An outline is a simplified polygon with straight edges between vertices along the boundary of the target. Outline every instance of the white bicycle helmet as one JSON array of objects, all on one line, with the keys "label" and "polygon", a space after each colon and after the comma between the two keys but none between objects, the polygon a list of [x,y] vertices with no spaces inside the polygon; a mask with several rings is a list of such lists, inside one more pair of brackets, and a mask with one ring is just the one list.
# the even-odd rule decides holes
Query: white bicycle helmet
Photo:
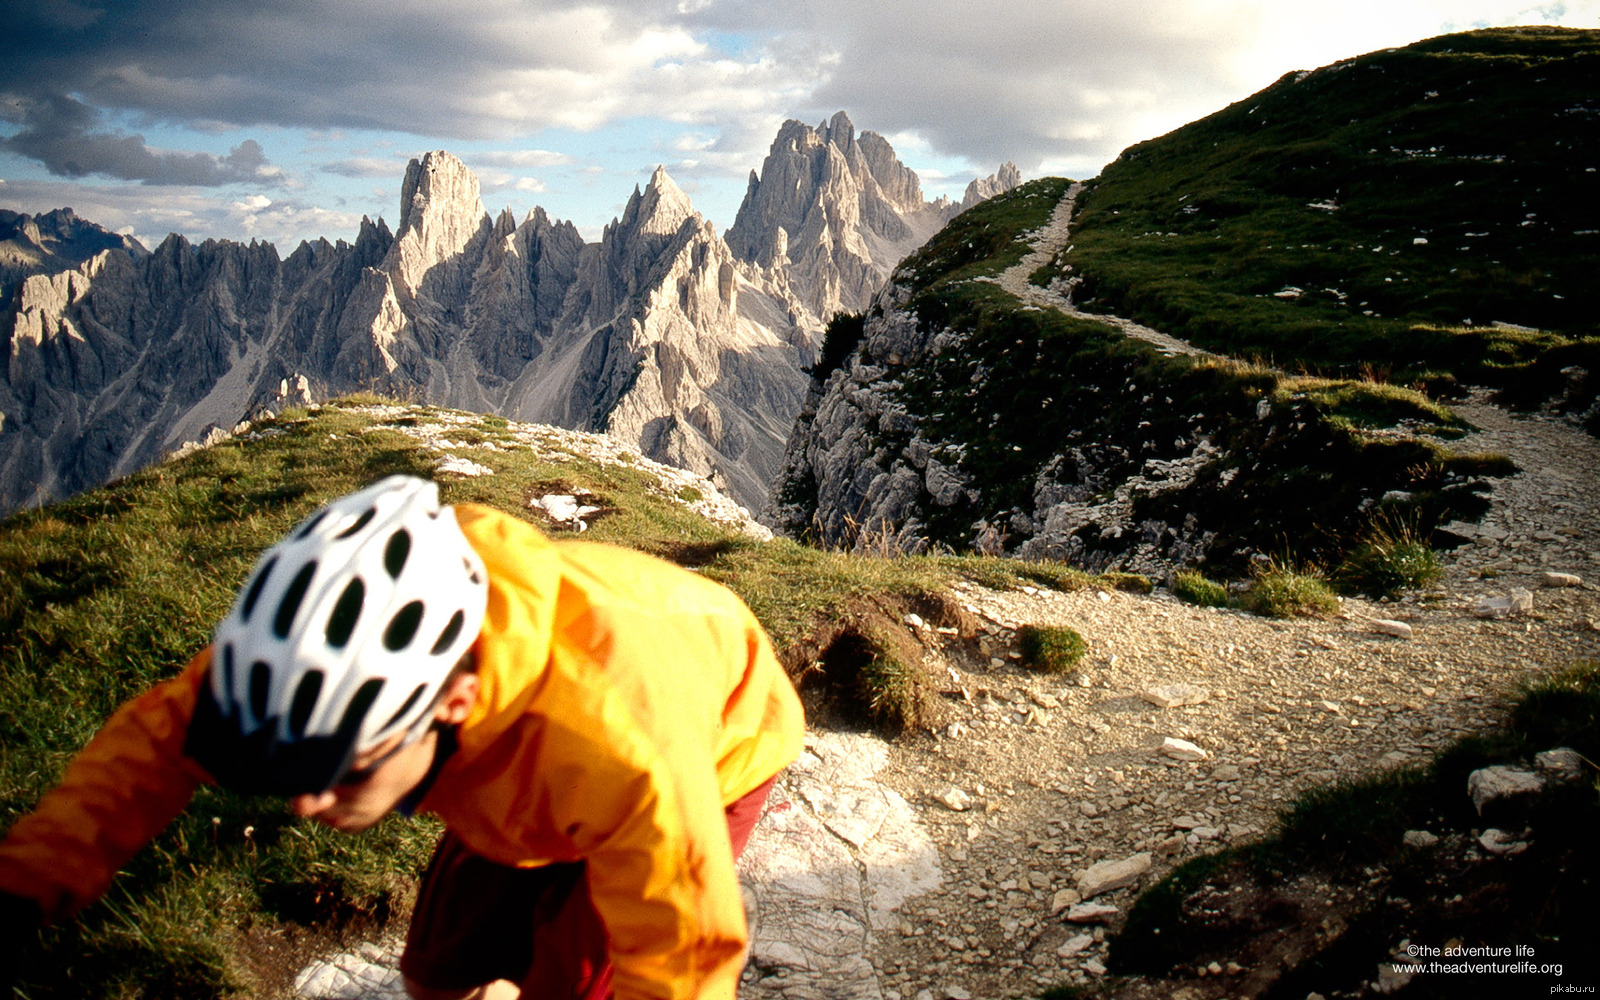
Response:
[{"label": "white bicycle helmet", "polygon": [[397,474],[325,506],[262,555],[213,638],[209,684],[202,689],[184,750],[223,785],[244,791],[286,795],[323,792],[349,773],[354,757],[402,733],[407,745],[426,732],[446,677],[480,632],[487,600],[487,573],[448,508],[440,507],[435,483]]}]

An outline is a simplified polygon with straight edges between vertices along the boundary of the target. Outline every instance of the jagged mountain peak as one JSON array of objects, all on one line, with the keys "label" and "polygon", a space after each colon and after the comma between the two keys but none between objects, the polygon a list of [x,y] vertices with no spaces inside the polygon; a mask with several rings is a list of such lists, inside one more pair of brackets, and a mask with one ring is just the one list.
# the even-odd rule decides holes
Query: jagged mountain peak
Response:
[{"label": "jagged mountain peak", "polygon": [[1021,172],[1013,162],[1008,161],[1001,165],[996,173],[986,178],[976,178],[967,186],[960,204],[962,210],[1019,186],[1022,181]]},{"label": "jagged mountain peak", "polygon": [[[657,168],[595,244],[537,207],[515,228],[508,213],[485,212],[478,179],[460,159],[438,149],[406,165],[397,227],[364,217],[354,243],[305,242],[284,262],[269,244],[206,243],[196,248],[175,234],[146,259],[111,253],[59,280],[33,282],[37,295],[9,317],[0,311],[0,336],[22,345],[0,380],[0,510],[85,488],[263,408],[282,406],[293,388],[320,399],[356,389],[377,389],[462,408],[617,433],[646,455],[719,476],[746,504],[758,505],[777,469],[827,315],[809,304],[796,275],[819,287],[825,304],[868,295],[880,278],[866,261],[883,258],[885,270],[903,254],[880,234],[902,224],[884,189],[893,189],[892,149],[839,114],[820,132],[794,121],[773,145],[786,167],[766,172],[773,191],[787,168],[812,178],[801,193],[812,211],[812,227],[772,233],[772,256],[746,268],[664,168]],[[936,209],[918,217],[931,224],[943,219]],[[750,200],[763,187],[752,171]]]},{"label": "jagged mountain peak", "polygon": [[685,221],[697,215],[689,197],[673,180],[662,165],[658,165],[643,192],[636,188],[626,207],[620,228],[631,232],[661,235],[673,235],[681,229]]},{"label": "jagged mountain peak", "polygon": [[66,207],[35,215],[0,209],[0,303],[9,300],[14,289],[27,277],[34,274],[52,274],[73,268],[107,250],[122,250],[136,257],[148,255],[148,249],[132,237],[112,232],[77,215],[72,208]]},{"label": "jagged mountain peak", "polygon": [[403,239],[408,230],[454,216],[469,215],[475,220],[486,213],[482,203],[478,178],[460,159],[443,150],[435,150],[409,162],[402,187],[400,224],[397,235]]},{"label": "jagged mountain peak", "polygon": [[[727,243],[739,259],[762,266],[788,261],[787,275],[798,296],[818,316],[860,311],[902,257],[923,243],[963,206],[924,200],[918,175],[899,160],[887,138],[870,130],[858,133],[848,115],[842,110],[814,128],[792,118],[781,127],[759,172],[753,171],[735,222],[727,231]],[[995,182],[983,190],[994,193],[1012,187]]]}]

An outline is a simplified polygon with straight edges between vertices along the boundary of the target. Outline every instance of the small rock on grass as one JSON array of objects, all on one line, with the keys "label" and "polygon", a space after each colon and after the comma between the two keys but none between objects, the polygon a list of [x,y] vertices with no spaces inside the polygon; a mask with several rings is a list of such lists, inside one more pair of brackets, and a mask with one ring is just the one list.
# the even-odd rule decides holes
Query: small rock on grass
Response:
[{"label": "small rock on grass", "polygon": [[1480,845],[1487,851],[1493,854],[1507,856],[1518,854],[1526,850],[1530,845],[1517,835],[1497,828],[1491,828],[1483,831],[1479,838]]},{"label": "small rock on grass", "polygon": [[1491,803],[1508,799],[1537,795],[1544,787],[1544,780],[1536,773],[1520,768],[1500,765],[1474,770],[1468,777],[1468,792],[1480,816]]},{"label": "small rock on grass", "polygon": [[1585,776],[1585,759],[1575,750],[1564,747],[1538,753],[1534,759],[1540,771],[1559,781],[1575,781]]}]

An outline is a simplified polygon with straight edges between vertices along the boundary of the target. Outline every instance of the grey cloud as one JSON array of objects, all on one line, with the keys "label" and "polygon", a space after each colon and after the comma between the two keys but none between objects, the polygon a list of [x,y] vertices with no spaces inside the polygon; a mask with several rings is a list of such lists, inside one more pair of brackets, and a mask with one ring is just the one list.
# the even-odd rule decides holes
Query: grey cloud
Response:
[{"label": "grey cloud", "polygon": [[407,157],[401,157],[393,159],[373,158],[350,158],[328,163],[322,166],[321,170],[325,173],[352,178],[370,178],[377,177],[390,178],[403,175],[406,168]]},{"label": "grey cloud", "polygon": [[243,141],[224,157],[206,153],[150,150],[140,136],[121,135],[95,130],[99,112],[64,94],[31,99],[11,96],[4,102],[8,116],[22,128],[10,138],[0,138],[0,150],[35,159],[57,176],[82,177],[93,174],[160,185],[215,186],[238,182],[280,184],[282,175],[270,166],[259,144],[252,140]]}]

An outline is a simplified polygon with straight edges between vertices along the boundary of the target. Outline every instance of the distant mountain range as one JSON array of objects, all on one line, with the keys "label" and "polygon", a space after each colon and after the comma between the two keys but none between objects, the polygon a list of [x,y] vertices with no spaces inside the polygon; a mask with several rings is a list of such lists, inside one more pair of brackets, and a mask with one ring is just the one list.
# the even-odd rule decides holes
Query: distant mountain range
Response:
[{"label": "distant mountain range", "polygon": [[305,242],[285,259],[269,244],[209,240],[197,246],[174,234],[152,252],[61,211],[34,218],[8,213],[4,260],[18,281],[0,331],[10,361],[0,388],[0,512],[73,493],[154,461],[183,443],[229,427],[260,410],[369,389],[442,405],[612,434],[637,445],[642,454],[710,476],[752,509],[761,505],[777,470],[825,321],[835,311],[859,310],[902,257],[967,205],[1018,183],[1014,165],[970,187],[962,205],[923,200],[918,179],[875,132],[858,135],[843,112],[817,128],[785,123],[724,240],[661,168],[592,245],[538,208],[519,224],[507,211],[494,218],[483,209],[477,180],[458,159],[440,150],[411,163],[403,180],[398,228],[365,220],[353,243]]}]

